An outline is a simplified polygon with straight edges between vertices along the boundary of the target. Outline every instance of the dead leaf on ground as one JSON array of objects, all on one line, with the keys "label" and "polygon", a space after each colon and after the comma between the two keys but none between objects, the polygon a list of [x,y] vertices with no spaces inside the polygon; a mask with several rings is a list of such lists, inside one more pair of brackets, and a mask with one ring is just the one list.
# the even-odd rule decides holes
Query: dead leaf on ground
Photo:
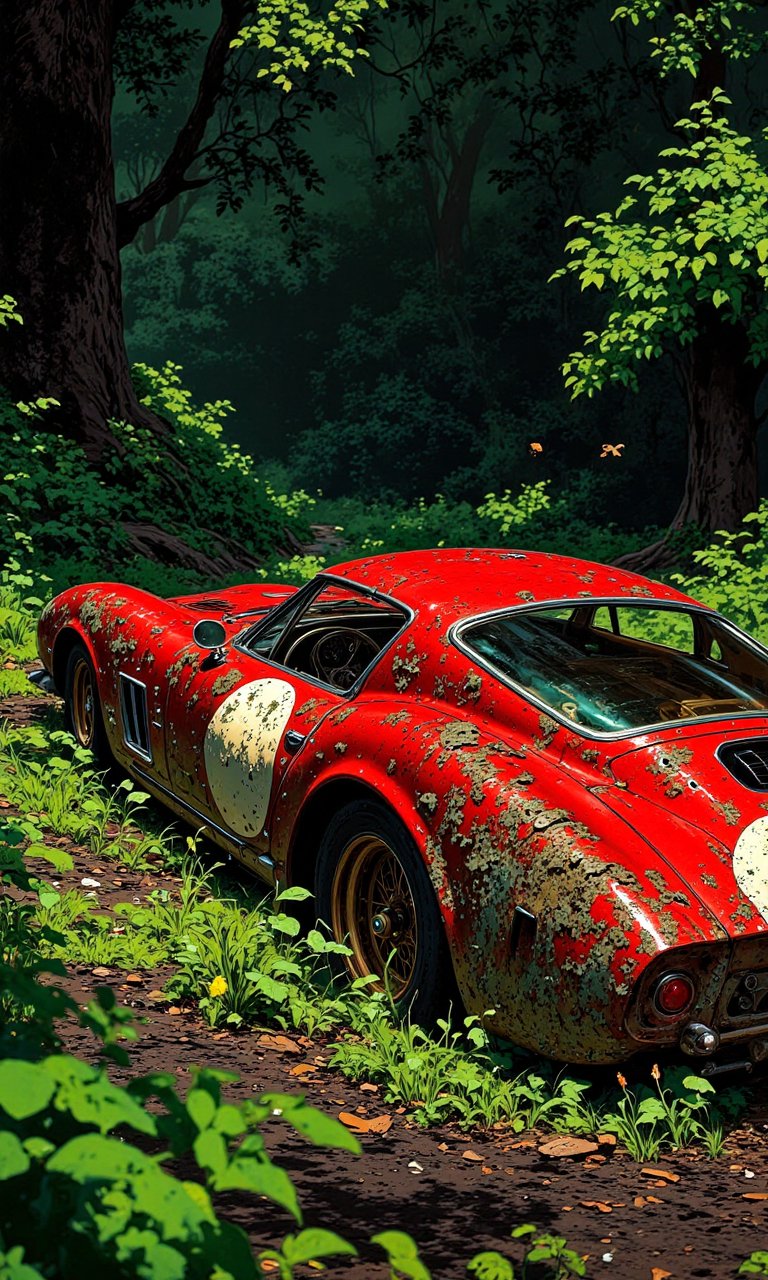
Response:
[{"label": "dead leaf on ground", "polygon": [[370,1132],[381,1133],[386,1133],[391,1127],[393,1122],[390,1115],[383,1114],[368,1121],[368,1127]]},{"label": "dead leaf on ground", "polygon": [[608,1133],[597,1134],[597,1142],[601,1145],[612,1146],[616,1146],[617,1141],[616,1134]]},{"label": "dead leaf on ground", "polygon": [[678,1182],[680,1179],[680,1175],[657,1167],[643,1167],[640,1172],[644,1175],[651,1176],[658,1179],[662,1179],[667,1182]]},{"label": "dead leaf on ground", "polygon": [[593,1141],[568,1135],[561,1135],[546,1142],[538,1148],[540,1154],[551,1158],[580,1156],[598,1152],[598,1145]]},{"label": "dead leaf on ground", "polygon": [[611,1213],[612,1211],[611,1206],[604,1202],[596,1201],[584,1201],[580,1202],[583,1207],[592,1208],[597,1208],[602,1213]]},{"label": "dead leaf on ground", "polygon": [[288,1037],[278,1034],[262,1034],[257,1041],[257,1046],[262,1048],[275,1050],[279,1052],[300,1053],[301,1049],[297,1043]]},{"label": "dead leaf on ground", "polygon": [[753,1201],[763,1201],[768,1200],[768,1193],[744,1193],[742,1198]]},{"label": "dead leaf on ground", "polygon": [[671,1277],[672,1273],[659,1267],[654,1267],[652,1270],[652,1280],[667,1280],[668,1277]]},{"label": "dead leaf on ground", "polygon": [[663,1200],[657,1197],[652,1195],[647,1195],[646,1199],[648,1203],[659,1204],[663,1204],[664,1202]]},{"label": "dead leaf on ground", "polygon": [[213,1039],[215,1041],[220,1041],[224,1039],[229,1037],[230,1033],[225,1031],[220,1033],[214,1034]]},{"label": "dead leaf on ground", "polygon": [[438,1145],[438,1149],[443,1152],[447,1152],[449,1149],[448,1144],[444,1143],[442,1143]]},{"label": "dead leaf on ground", "polygon": [[561,1207],[561,1211],[564,1212],[569,1212],[573,1211],[573,1206],[572,1206],[565,1205]]},{"label": "dead leaf on ground", "polygon": [[133,973],[127,975],[125,979],[126,983],[134,985],[143,985],[144,980],[139,974]]},{"label": "dead leaf on ground", "polygon": [[181,1009],[178,1007],[172,1007],[168,1009],[168,1013],[173,1016],[181,1014]]},{"label": "dead leaf on ground", "polygon": [[379,1091],[379,1087],[378,1085],[366,1082],[360,1085],[361,1091],[369,1092],[374,1093]]},{"label": "dead leaf on ground", "polygon": [[641,1196],[634,1197],[634,1207],[639,1208],[643,1207],[646,1202],[645,1198]]},{"label": "dead leaf on ground", "polygon": [[370,1119],[346,1112],[340,1112],[338,1118],[344,1125],[357,1133],[386,1133],[393,1123],[390,1115],[383,1115]]},{"label": "dead leaf on ground", "polygon": [[289,1074],[296,1076],[311,1075],[316,1073],[317,1069],[313,1064],[299,1064],[290,1069]]},{"label": "dead leaf on ground", "polygon": [[466,1149],[462,1154],[462,1158],[466,1160],[478,1162],[482,1162],[482,1157],[478,1154],[470,1149]]}]

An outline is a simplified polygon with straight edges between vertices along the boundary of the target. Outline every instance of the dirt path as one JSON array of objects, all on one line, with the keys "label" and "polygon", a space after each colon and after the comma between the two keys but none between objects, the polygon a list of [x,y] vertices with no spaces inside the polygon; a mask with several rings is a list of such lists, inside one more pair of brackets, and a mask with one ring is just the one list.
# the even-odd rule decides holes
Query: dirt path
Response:
[{"label": "dirt path", "polygon": [[[435,1280],[459,1280],[472,1253],[485,1249],[506,1250],[511,1228],[527,1221],[563,1236],[587,1261],[588,1276],[613,1275],[624,1280],[686,1280],[690,1277],[732,1278],[750,1251],[768,1247],[768,1081],[754,1081],[747,1120],[728,1140],[726,1153],[717,1162],[694,1154],[663,1158],[652,1174],[607,1144],[587,1159],[548,1159],[539,1153],[544,1134],[505,1135],[504,1130],[464,1134],[453,1124],[425,1131],[383,1101],[380,1090],[351,1085],[325,1065],[331,1056],[328,1042],[291,1036],[282,1050],[262,1041],[263,1032],[214,1033],[193,1012],[172,1012],[154,995],[168,973],[145,971],[126,981],[123,972],[73,966],[67,986],[82,1004],[99,984],[109,983],[144,1022],[138,1026],[140,1041],[131,1051],[133,1073],[161,1069],[176,1072],[183,1090],[190,1063],[236,1071],[241,1079],[230,1087],[233,1099],[254,1092],[306,1092],[309,1102],[337,1116],[340,1111],[393,1118],[388,1133],[362,1136],[362,1155],[316,1149],[276,1124],[267,1141],[274,1158],[286,1168],[297,1185],[307,1224],[333,1228],[357,1245],[361,1257],[330,1270],[353,1280],[385,1278],[380,1251],[368,1244],[371,1235],[389,1228],[412,1233]],[[107,909],[118,901],[143,899],[156,887],[174,888],[174,878],[164,873],[139,875],[94,858],[65,839],[51,839],[74,854],[74,870],[58,877],[62,890],[78,886],[85,875],[99,880],[99,905]],[[273,1243],[296,1226],[287,1214],[251,1197],[236,1195],[216,1199],[222,1213],[245,1228],[258,1247]],[[91,1060],[96,1051],[89,1033],[69,1025],[64,1028],[65,1048]],[[1,709],[18,721],[34,718],[36,706],[9,698]],[[312,1065],[312,1073],[294,1073],[299,1065]],[[115,1068],[116,1081],[126,1074]]]}]

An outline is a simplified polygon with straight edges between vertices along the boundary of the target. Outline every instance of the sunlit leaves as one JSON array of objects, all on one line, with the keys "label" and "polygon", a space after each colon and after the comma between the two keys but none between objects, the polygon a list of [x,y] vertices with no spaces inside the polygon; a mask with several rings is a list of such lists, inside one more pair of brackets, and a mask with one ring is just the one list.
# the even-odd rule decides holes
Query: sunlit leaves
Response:
[{"label": "sunlit leaves", "polygon": [[565,246],[571,260],[553,278],[572,272],[578,276],[582,290],[592,286],[611,293],[614,305],[600,333],[584,333],[585,350],[573,352],[562,368],[572,395],[591,394],[610,381],[635,387],[638,364],[689,344],[699,331],[702,309],[709,305],[731,323],[740,320],[748,328],[751,361],[756,364],[767,358],[765,293],[768,288],[768,178],[751,139],[736,133],[720,110],[730,101],[718,90],[710,101],[693,105],[691,116],[677,123],[689,133],[690,143],[663,150],[660,158],[674,163],[660,166],[653,175],[633,175],[625,181],[638,192],[625,198],[614,213],[603,213],[592,219],[576,216],[568,221],[581,232]]},{"label": "sunlit leaves", "polygon": [[[262,0],[259,6],[258,21],[241,29],[231,46],[235,49],[251,41],[269,52],[271,60],[268,66],[260,68],[257,75],[261,77],[270,76],[276,85],[288,92],[292,87],[291,73],[305,73],[314,61],[325,67],[333,67],[352,76],[354,56],[367,56],[366,51],[351,44],[348,39],[361,27],[362,18],[371,6],[368,0],[338,0],[325,15],[318,16],[304,0]],[[381,9],[386,7],[386,0],[375,0]]]}]

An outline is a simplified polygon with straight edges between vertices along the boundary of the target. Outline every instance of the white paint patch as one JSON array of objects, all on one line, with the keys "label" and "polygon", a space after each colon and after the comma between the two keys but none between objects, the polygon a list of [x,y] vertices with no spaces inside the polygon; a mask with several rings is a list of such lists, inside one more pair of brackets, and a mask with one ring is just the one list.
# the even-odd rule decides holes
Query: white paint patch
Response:
[{"label": "white paint patch", "polygon": [[288,682],[278,679],[261,679],[240,686],[218,707],[207,729],[204,742],[205,767],[211,796],[228,827],[237,834],[247,837],[261,832],[268,812],[276,752],[295,703],[295,690]]},{"label": "white paint patch", "polygon": [[768,921],[768,816],[755,820],[742,831],[735,846],[733,862],[734,875],[739,889],[753,904],[765,921]]}]

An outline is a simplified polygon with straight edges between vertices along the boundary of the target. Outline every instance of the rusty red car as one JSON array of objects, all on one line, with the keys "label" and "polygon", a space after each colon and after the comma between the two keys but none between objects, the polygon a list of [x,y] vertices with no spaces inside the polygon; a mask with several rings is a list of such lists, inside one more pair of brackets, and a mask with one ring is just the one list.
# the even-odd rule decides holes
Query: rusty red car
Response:
[{"label": "rusty red car", "polygon": [[64,592],[43,609],[38,648],[49,679],[63,695],[73,735],[105,765],[113,760],[155,796],[269,883],[310,887],[318,915],[349,948],[350,973],[388,976],[396,995],[419,1018],[430,1018],[453,979],[465,1006],[499,1036],[571,1063],[617,1063],[642,1050],[683,1050],[710,1073],[768,1058],[768,650],[717,613],[671,588],[614,568],[531,551],[440,549],[378,556],[335,566],[300,588],[262,584],[169,599],[117,584],[84,585]]}]

